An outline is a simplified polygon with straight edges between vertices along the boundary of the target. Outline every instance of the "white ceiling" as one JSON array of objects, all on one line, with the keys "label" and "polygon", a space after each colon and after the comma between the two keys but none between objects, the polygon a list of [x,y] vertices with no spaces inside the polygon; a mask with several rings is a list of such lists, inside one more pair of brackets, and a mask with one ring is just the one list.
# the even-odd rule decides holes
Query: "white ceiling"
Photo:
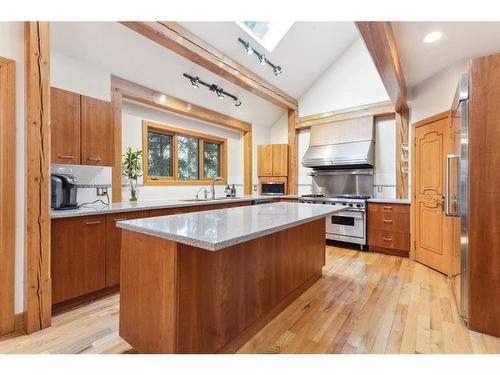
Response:
[{"label": "white ceiling", "polygon": [[[178,22],[184,27],[217,49],[293,97],[298,99],[353,41],[359,34],[353,22],[295,22],[276,47],[269,53],[261,45],[234,22]],[[260,65],[256,55],[247,55],[243,45],[238,41],[238,37],[250,42],[258,52],[263,53],[274,64],[282,67],[283,73],[276,77],[268,65],[264,66]]]},{"label": "white ceiling", "polygon": [[[283,114],[284,110],[257,96],[248,92],[116,22],[53,22],[51,26],[51,50],[89,64],[93,67],[215,111],[249,122],[257,126],[268,127],[274,124]],[[269,57],[270,59],[283,67],[284,73],[276,78],[270,69],[262,70],[256,59],[249,59],[243,48],[236,40],[238,36],[243,36],[244,32],[233,22],[187,22],[182,24],[202,38],[294,97],[300,96],[332,63],[352,41],[358,35],[353,23],[296,23]],[[193,89],[186,78],[182,77],[183,72],[196,76],[205,81],[219,85],[226,91],[237,96],[242,102],[241,107],[235,107],[230,99],[218,100],[215,94],[202,87]]]},{"label": "white ceiling", "polygon": [[[471,57],[481,56],[500,51],[500,22],[392,22],[393,28],[404,74],[408,86],[413,86],[420,83],[434,74],[448,66],[458,61]],[[425,44],[422,39],[431,31],[439,31],[443,33],[443,37],[435,43]]]}]

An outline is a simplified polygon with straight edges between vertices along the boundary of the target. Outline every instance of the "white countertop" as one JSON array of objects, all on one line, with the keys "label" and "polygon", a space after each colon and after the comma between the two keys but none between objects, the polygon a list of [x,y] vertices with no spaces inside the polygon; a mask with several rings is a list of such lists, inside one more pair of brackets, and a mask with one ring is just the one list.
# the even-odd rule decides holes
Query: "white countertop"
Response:
[{"label": "white countertop", "polygon": [[108,207],[101,203],[97,203],[93,205],[85,206],[78,209],[66,210],[51,210],[51,219],[104,214],[108,214],[121,212],[142,211],[140,210],[184,207],[219,204],[234,202],[239,202],[261,200],[268,200],[274,198],[270,196],[251,196],[249,195],[232,198],[212,200],[208,200],[188,201],[179,199],[173,200],[159,200],[139,201],[136,203],[123,202],[117,203],[111,203]]},{"label": "white countertop", "polygon": [[396,204],[411,204],[411,201],[408,199],[385,198],[370,198],[372,199],[367,199],[367,202],[377,203]]},{"label": "white countertop", "polygon": [[345,208],[331,205],[312,205],[296,203],[281,202],[271,204],[248,206],[206,211],[167,216],[155,217],[117,222],[117,227],[170,240],[208,250],[215,251],[302,224],[329,216],[337,212],[345,210]]}]

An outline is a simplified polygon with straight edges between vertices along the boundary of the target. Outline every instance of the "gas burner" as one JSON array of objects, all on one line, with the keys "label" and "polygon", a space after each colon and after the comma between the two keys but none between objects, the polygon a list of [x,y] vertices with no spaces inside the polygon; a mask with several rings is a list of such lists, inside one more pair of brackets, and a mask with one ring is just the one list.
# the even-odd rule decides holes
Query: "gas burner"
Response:
[{"label": "gas burner", "polygon": [[305,198],[322,198],[326,196],[322,194],[305,194],[307,195],[303,195],[300,197]]}]

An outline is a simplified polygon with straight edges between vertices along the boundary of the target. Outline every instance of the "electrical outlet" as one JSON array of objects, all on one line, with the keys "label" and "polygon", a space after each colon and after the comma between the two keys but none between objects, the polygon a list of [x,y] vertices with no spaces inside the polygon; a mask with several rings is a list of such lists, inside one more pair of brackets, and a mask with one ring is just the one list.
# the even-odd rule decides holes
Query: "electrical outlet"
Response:
[{"label": "electrical outlet", "polygon": [[106,196],[108,193],[108,188],[106,187],[98,187],[97,186],[96,191],[97,196]]},{"label": "electrical outlet", "polygon": [[258,186],[259,185],[255,184],[253,186],[253,191],[256,192],[258,188]]}]

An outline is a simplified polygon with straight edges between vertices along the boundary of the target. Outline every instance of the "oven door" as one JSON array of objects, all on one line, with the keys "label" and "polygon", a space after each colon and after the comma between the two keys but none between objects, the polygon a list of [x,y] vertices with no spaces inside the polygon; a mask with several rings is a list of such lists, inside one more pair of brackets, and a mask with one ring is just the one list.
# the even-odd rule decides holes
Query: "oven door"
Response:
[{"label": "oven door", "polygon": [[326,237],[329,239],[348,241],[352,240],[358,243],[365,243],[365,213],[361,211],[343,211],[326,219]]},{"label": "oven door", "polygon": [[283,182],[262,182],[261,185],[261,195],[284,195],[285,193],[285,183]]}]

